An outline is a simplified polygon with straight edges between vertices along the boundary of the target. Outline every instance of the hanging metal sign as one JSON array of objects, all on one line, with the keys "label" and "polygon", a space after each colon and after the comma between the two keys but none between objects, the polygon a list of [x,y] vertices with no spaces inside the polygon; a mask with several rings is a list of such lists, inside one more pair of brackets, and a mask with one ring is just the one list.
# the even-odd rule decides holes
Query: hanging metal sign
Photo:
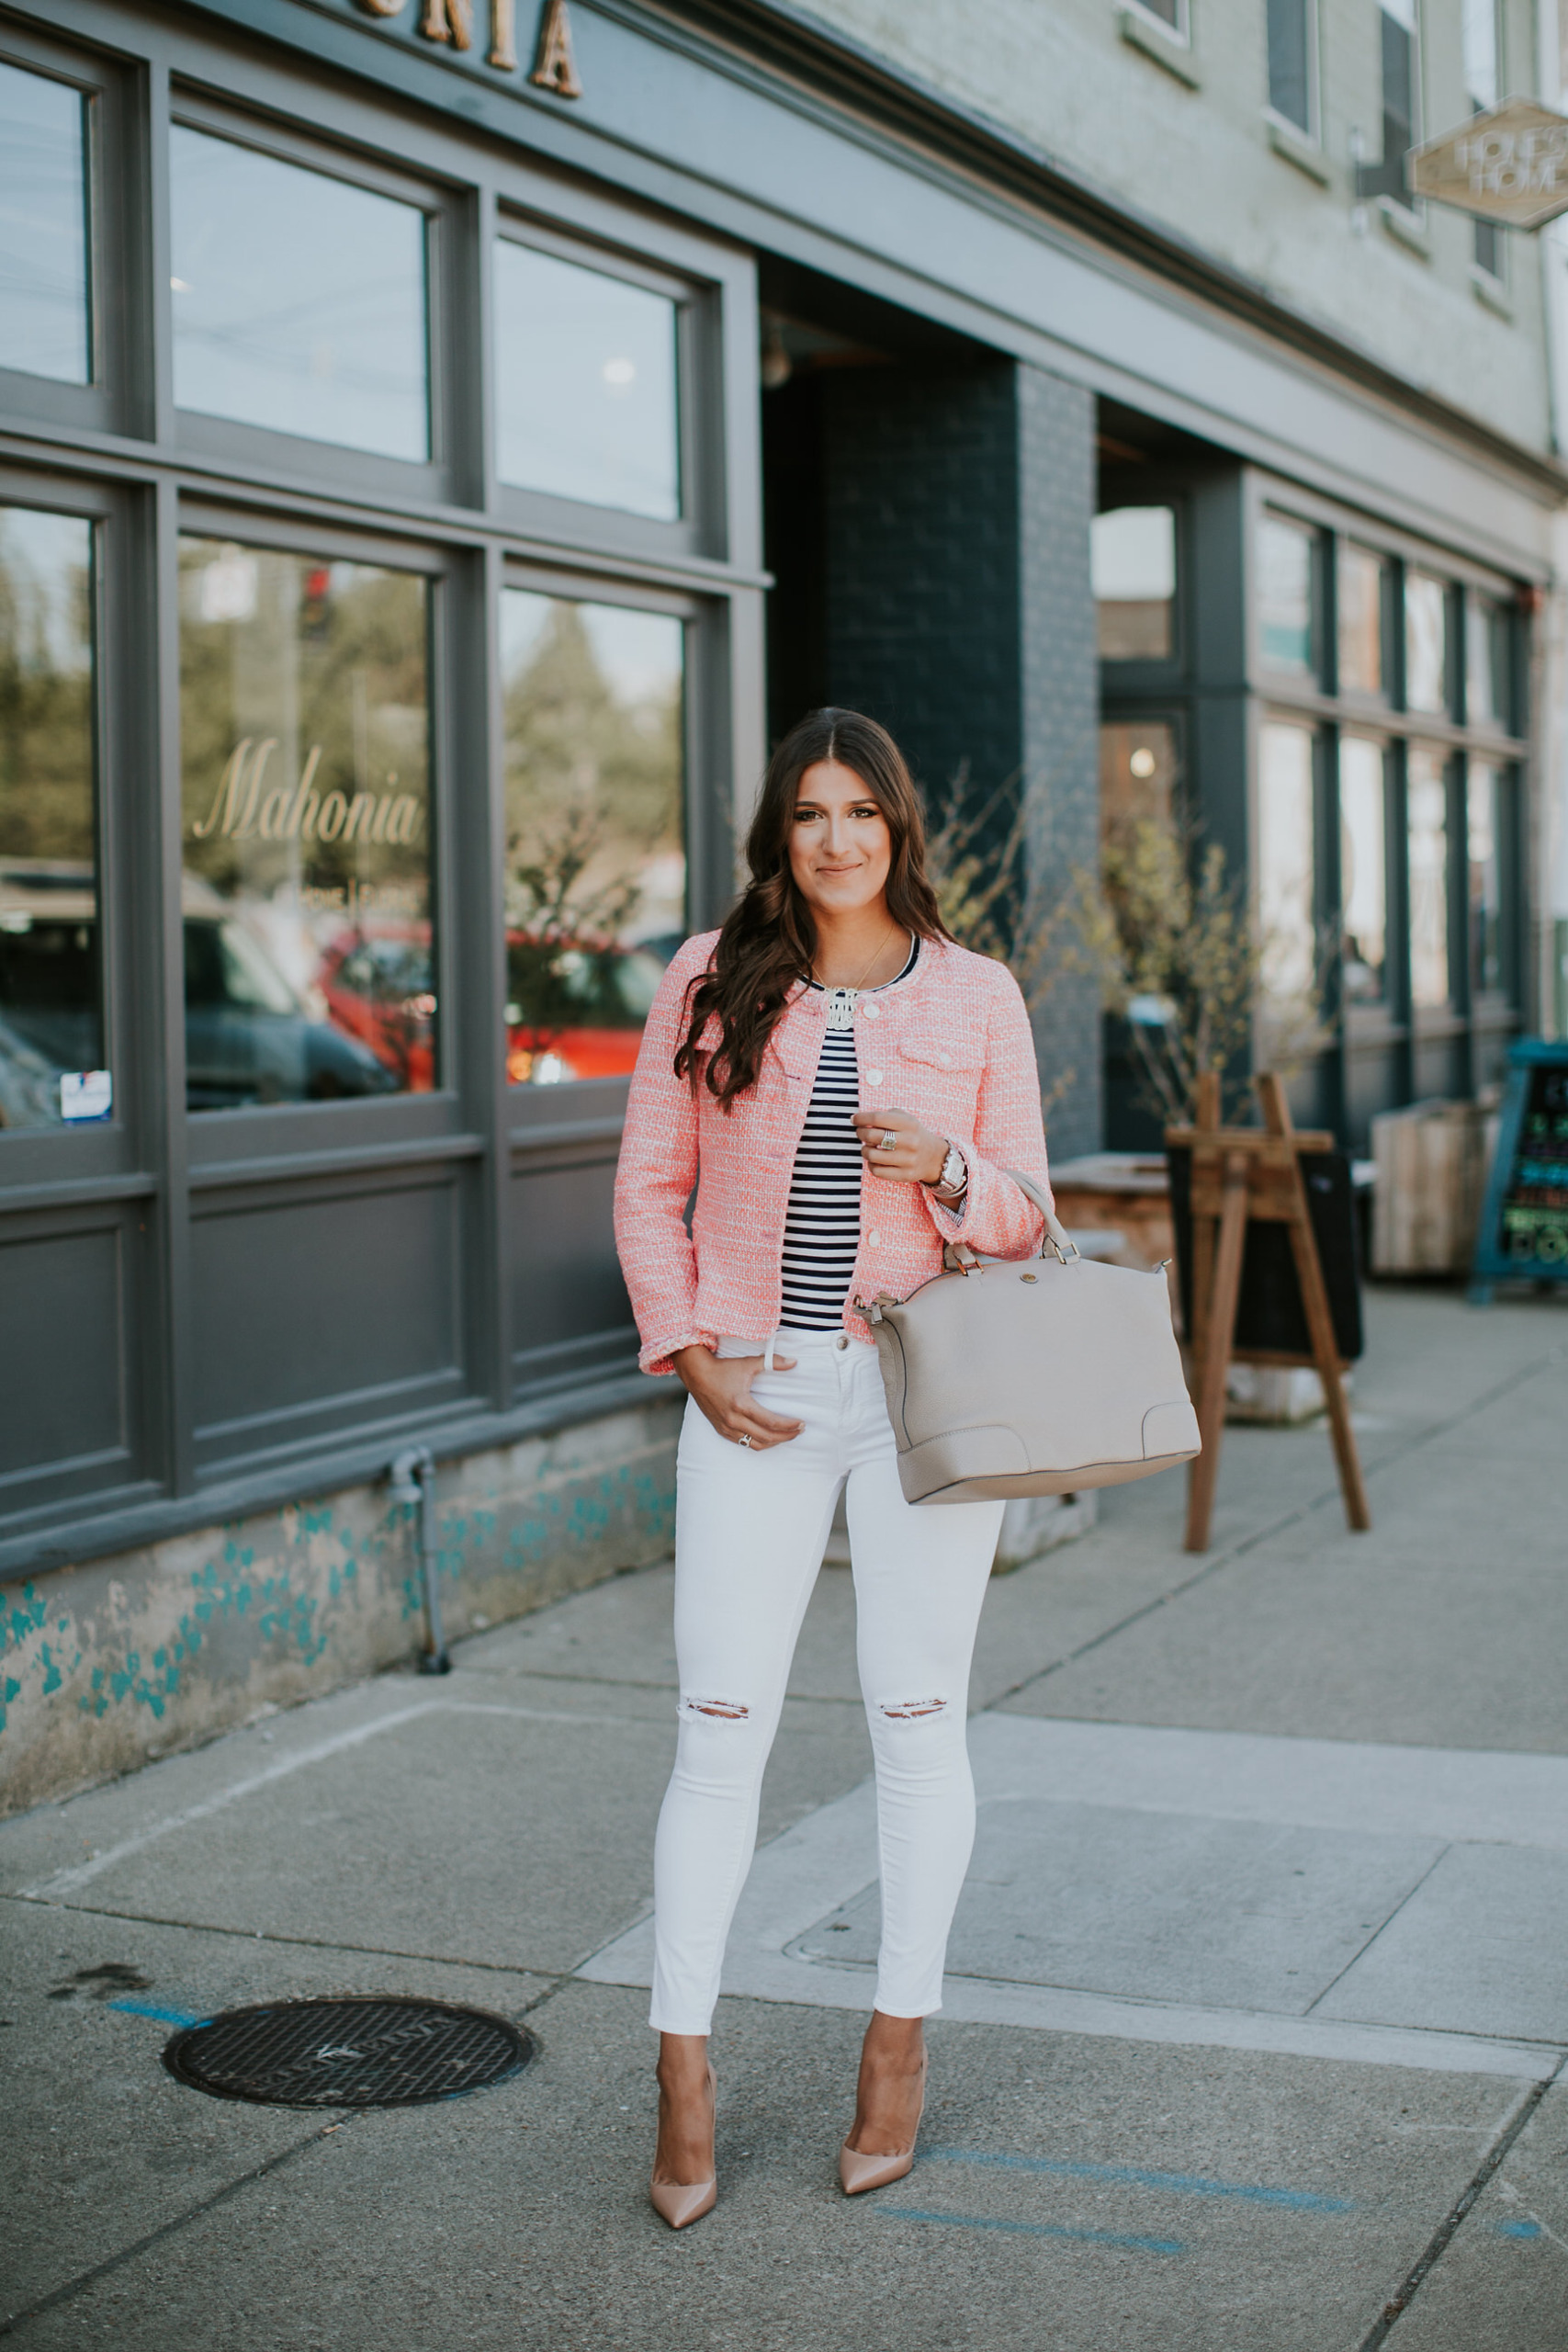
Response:
[{"label": "hanging metal sign", "polygon": [[1466,210],[1475,216],[1529,230],[1540,227],[1568,209],[1568,118],[1529,98],[1515,97],[1471,117],[1462,126],[1410,152],[1405,160],[1408,186],[1415,194]]}]

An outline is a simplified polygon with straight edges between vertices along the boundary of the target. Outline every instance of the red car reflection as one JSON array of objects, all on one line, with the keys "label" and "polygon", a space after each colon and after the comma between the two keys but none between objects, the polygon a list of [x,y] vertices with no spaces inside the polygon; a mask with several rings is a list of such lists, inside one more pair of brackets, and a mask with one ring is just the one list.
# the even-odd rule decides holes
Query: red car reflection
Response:
[{"label": "red car reflection", "polygon": [[365,1045],[384,1066],[395,1072],[406,1091],[430,1091],[434,1087],[434,1018],[437,1001],[431,986],[429,946],[426,940],[404,936],[356,934],[333,945],[325,955],[319,978],[333,1023]]},{"label": "red car reflection", "polygon": [[615,942],[513,932],[508,934],[507,1077],[513,1084],[545,1084],[630,1074],[635,1066],[642,1029],[677,938],[652,940],[630,946]]}]

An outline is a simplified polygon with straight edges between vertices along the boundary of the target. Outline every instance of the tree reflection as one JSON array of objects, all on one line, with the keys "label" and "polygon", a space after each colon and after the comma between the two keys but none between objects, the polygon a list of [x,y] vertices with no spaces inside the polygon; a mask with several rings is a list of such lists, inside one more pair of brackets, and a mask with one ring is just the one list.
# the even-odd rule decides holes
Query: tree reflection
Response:
[{"label": "tree reflection", "polygon": [[[607,628],[597,646],[591,617],[605,610],[553,599],[505,693],[509,1070],[514,1080],[538,1081],[629,1070],[659,971],[683,931],[684,872],[682,783],[680,624],[660,615],[612,615],[624,644]],[[513,593],[525,618],[537,617],[544,600]]]}]

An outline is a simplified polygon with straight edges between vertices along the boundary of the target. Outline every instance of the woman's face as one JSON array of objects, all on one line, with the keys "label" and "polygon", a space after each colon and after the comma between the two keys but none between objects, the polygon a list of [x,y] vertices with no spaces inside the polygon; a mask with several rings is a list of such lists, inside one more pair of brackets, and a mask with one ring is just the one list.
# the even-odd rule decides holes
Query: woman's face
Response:
[{"label": "woman's face", "polygon": [[886,817],[855,772],[835,761],[822,761],[805,769],[798,782],[789,840],[790,863],[795,885],[815,913],[850,914],[883,900],[891,863],[892,839]]}]

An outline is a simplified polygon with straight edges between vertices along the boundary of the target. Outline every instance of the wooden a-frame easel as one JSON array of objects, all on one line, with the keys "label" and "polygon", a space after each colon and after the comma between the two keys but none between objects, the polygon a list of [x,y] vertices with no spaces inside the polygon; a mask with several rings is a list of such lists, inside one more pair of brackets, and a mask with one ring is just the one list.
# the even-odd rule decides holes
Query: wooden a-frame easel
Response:
[{"label": "wooden a-frame easel", "polygon": [[[1265,1118],[1262,1129],[1222,1128],[1219,1075],[1206,1072],[1199,1080],[1195,1125],[1167,1130],[1167,1145],[1188,1148],[1191,1156],[1191,1344],[1201,1452],[1190,1464],[1185,1549],[1201,1553],[1208,1545],[1224,1419],[1227,1369],[1232,1361],[1315,1368],[1323,1385],[1348,1521],[1357,1532],[1371,1529],[1371,1515],[1341,1375],[1343,1371],[1301,1166],[1301,1153],[1333,1150],[1330,1134],[1294,1130],[1281,1080],[1275,1072],[1255,1079]],[[1235,1332],[1247,1223],[1256,1220],[1287,1225],[1311,1343],[1309,1354],[1235,1349]]]}]

